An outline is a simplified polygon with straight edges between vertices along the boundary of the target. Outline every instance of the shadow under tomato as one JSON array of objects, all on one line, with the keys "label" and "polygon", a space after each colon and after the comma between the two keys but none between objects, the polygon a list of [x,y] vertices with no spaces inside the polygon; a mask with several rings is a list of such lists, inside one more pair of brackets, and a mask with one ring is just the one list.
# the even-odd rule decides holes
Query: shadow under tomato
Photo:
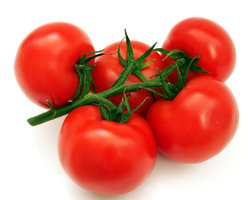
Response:
[{"label": "shadow under tomato", "polygon": [[65,118],[65,116],[62,117],[54,120],[53,120],[35,127],[32,127],[32,136],[31,134],[33,145],[34,145],[34,149],[38,154],[40,160],[41,158],[41,163],[43,163],[45,167],[56,174],[61,167],[59,161],[57,148],[59,132],[63,122]]},{"label": "shadow under tomato", "polygon": [[149,177],[136,189],[128,193],[117,195],[106,195],[94,193],[86,190],[73,183],[69,185],[73,198],[73,199],[77,200],[82,199],[83,196],[85,199],[94,200],[124,200],[133,199],[137,200],[154,199],[154,195],[158,192],[161,191],[161,187],[164,187],[163,190],[166,190],[166,185],[170,185],[187,176],[191,176],[189,175],[195,173],[196,170],[201,168],[200,164],[186,164],[177,162],[169,159],[164,156],[158,152],[158,157],[153,171]]}]

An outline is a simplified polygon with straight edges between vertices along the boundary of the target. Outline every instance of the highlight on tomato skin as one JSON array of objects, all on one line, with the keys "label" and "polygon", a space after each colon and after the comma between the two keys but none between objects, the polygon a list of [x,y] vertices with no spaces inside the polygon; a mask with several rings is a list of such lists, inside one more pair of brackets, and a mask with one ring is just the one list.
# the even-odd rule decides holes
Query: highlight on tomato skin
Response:
[{"label": "highlight on tomato skin", "polygon": [[[118,42],[111,44],[104,48],[104,53],[109,54],[96,58],[95,67],[92,72],[92,76],[94,80],[96,92],[101,92],[110,88],[111,88],[116,79],[118,78],[124,68],[121,64],[119,60],[117,51],[120,44],[120,53],[125,60],[127,54],[126,45],[126,41],[121,42],[123,43]],[[131,95],[129,99],[129,102],[131,109],[135,109],[147,96],[148,98],[140,108],[135,112],[145,117],[147,111],[150,106],[154,103],[154,99],[152,95],[149,91],[145,90],[141,90],[139,91],[131,92]],[[150,65],[143,69],[141,71],[146,78],[150,80],[152,76],[158,72],[158,70],[162,70],[163,65],[160,54],[154,51],[148,57],[145,61],[146,62],[153,60],[153,61]],[[133,50],[134,55],[134,59],[136,59],[147,51],[151,47],[143,42],[137,41],[131,41],[131,42]],[[125,83],[126,84],[132,84],[142,82],[138,77],[131,73]],[[117,95],[107,98],[115,104],[115,105],[119,105],[122,99],[122,94]]]},{"label": "highlight on tomato skin", "polygon": [[[90,51],[95,51],[89,37],[85,32],[78,27],[69,23],[59,22],[54,22],[39,27],[30,33],[23,41],[20,45],[15,60],[14,68],[17,81],[22,90],[29,99],[41,107],[49,108],[47,101],[48,99],[55,108],[63,106],[72,98],[77,89],[79,81],[77,73],[74,70],[74,66],[81,56]],[[94,60],[90,63],[93,64]]]},{"label": "highlight on tomato skin", "polygon": [[[179,49],[185,52],[188,56],[194,57],[199,54],[200,60],[197,64],[200,67],[209,72],[214,76],[218,78],[223,81],[226,81],[233,71],[235,66],[236,60],[236,52],[234,44],[231,37],[223,27],[212,21],[208,19],[196,17],[192,17],[181,21],[174,26],[169,33],[162,46],[164,48],[170,50]],[[190,71],[188,80],[203,74],[201,73]],[[177,83],[177,76],[175,71],[169,78],[172,83]],[[164,66],[166,67],[172,63],[173,59],[169,58],[164,61]],[[164,57],[166,55],[161,55]]]},{"label": "highlight on tomato skin", "polygon": [[127,123],[123,124],[110,121],[102,120],[98,107],[90,105],[77,108],[70,113],[65,120],[60,131],[58,147],[59,157],[62,165],[67,173],[77,184],[83,188],[93,192],[105,194],[120,194],[130,192],[139,186],[149,176],[153,169],[156,161],[157,149],[153,133],[148,123],[141,117],[134,113]]},{"label": "highlight on tomato skin", "polygon": [[173,101],[160,100],[152,105],[147,114],[147,119],[153,130],[157,143],[159,149],[162,154],[169,158],[180,162],[193,163],[203,162],[213,157],[225,148],[234,136],[238,126],[239,118],[239,110],[235,99],[231,91],[223,82],[212,76],[200,76],[191,80],[176,97]]}]

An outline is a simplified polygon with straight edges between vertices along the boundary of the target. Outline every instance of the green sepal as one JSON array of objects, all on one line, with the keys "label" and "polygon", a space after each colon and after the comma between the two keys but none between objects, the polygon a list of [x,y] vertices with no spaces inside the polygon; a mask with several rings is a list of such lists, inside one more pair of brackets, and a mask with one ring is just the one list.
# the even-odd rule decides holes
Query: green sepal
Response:
[{"label": "green sepal", "polygon": [[52,104],[49,100],[46,100],[46,101],[50,108],[50,111],[48,112],[52,113],[52,116],[55,116],[56,114],[56,110]]},{"label": "green sepal", "polygon": [[101,53],[93,55],[89,57],[86,57],[85,59],[85,63],[87,63],[96,58],[97,57],[104,55],[106,55],[104,53]]},{"label": "green sepal", "polygon": [[46,101],[49,106],[51,110],[52,111],[56,110],[55,109],[51,102],[48,100],[46,100]]},{"label": "green sepal", "polygon": [[153,50],[157,43],[156,43],[150,47],[145,53],[135,60],[135,61],[138,66],[140,65],[146,60]]},{"label": "green sepal", "polygon": [[163,88],[165,93],[166,93],[169,98],[169,100],[173,100],[176,96],[178,94],[178,90],[176,86],[177,85],[167,83],[165,84],[164,84]]},{"label": "green sepal", "polygon": [[174,98],[177,94],[178,93],[177,90],[176,85],[168,83],[165,82],[165,77],[160,70],[159,73],[160,79],[162,83],[162,87],[166,96],[167,96],[167,99],[170,100],[174,99]]},{"label": "green sepal", "polygon": [[[120,122],[123,114],[123,112],[126,106],[125,99],[123,96],[122,100],[119,105],[116,112],[114,113],[112,113],[112,120],[110,121]],[[128,97],[125,98],[129,99],[130,95],[129,93]]]},{"label": "green sepal", "polygon": [[202,68],[194,64],[193,63],[190,67],[190,70],[197,72],[206,73],[210,73],[206,71]]},{"label": "green sepal", "polygon": [[134,61],[134,57],[133,50],[130,39],[129,38],[127,34],[126,29],[125,30],[125,37],[126,41],[127,55],[126,60],[128,65],[129,64],[131,63],[128,63]]},{"label": "green sepal", "polygon": [[[91,51],[84,54],[77,62],[74,66],[74,70],[77,72],[79,79],[79,84],[77,89],[75,93],[71,99],[68,103],[72,103],[75,99],[80,98],[85,95],[89,92],[90,85],[92,85],[94,91],[95,93],[95,89],[93,81],[91,75],[91,71],[94,69],[95,65],[92,65],[88,64],[89,62],[97,57],[104,55],[103,50],[99,50],[101,51]],[[94,55],[87,57],[86,56],[90,54],[94,54]],[[88,87],[85,87],[86,86]]]},{"label": "green sepal", "polygon": [[110,111],[105,105],[101,104],[97,107],[99,107],[99,109],[102,119],[106,120],[111,121],[111,115]]},{"label": "green sepal", "polygon": [[[118,52],[118,58],[121,64],[124,68],[126,68],[128,65],[127,61],[121,56],[120,52],[120,48],[121,44],[123,41],[123,39],[122,39],[118,47],[117,54]],[[118,83],[121,78],[122,78],[125,71],[124,72],[125,69],[124,69],[118,78],[114,83],[112,86],[113,87]],[[126,31],[125,29],[125,33],[126,35]]]},{"label": "green sepal", "polygon": [[122,115],[120,121],[120,123],[125,123],[130,119],[131,115],[139,109],[149,97],[147,97],[134,109],[132,111],[128,102],[129,96],[130,98],[130,92],[128,97],[127,98],[124,92],[124,99],[125,99],[124,103],[127,109],[127,112],[123,114]]},{"label": "green sepal", "polygon": [[[79,65],[87,64],[89,62],[95,58],[99,56],[101,56],[105,54],[100,52],[102,52],[105,50],[100,50],[98,51],[91,51],[86,53],[78,60],[76,64]],[[90,54],[94,54],[94,55],[87,57],[86,56]]]},{"label": "green sepal", "polygon": [[169,57],[175,60],[179,59],[180,58],[184,58],[186,55],[184,52],[178,49],[175,49],[171,51],[167,50],[163,48],[157,48],[152,51],[155,51],[165,54],[166,56],[163,60],[167,59]]},{"label": "green sepal", "polygon": [[[168,100],[169,100],[169,97],[168,96],[157,91],[151,88],[147,88],[145,89],[149,91],[154,95],[155,94],[159,96]],[[156,99],[155,98],[155,100],[156,100]]]},{"label": "green sepal", "polygon": [[142,70],[149,66],[155,59],[151,59],[153,60],[148,61],[145,63],[140,64],[137,66],[137,70]]},{"label": "green sepal", "polygon": [[182,51],[178,49],[175,49],[171,51],[166,55],[167,56],[163,58],[162,61],[166,60],[168,57],[172,57],[177,58],[175,60],[182,58],[185,58],[186,56],[186,54]]},{"label": "green sepal", "polygon": [[120,52],[120,48],[122,41],[120,43],[118,47],[118,57],[121,64],[124,68],[122,72],[118,78],[114,83],[112,86],[113,87],[118,86],[122,83],[124,83],[130,74],[131,73],[132,73],[140,79],[144,82],[149,80],[139,71],[150,65],[154,60],[149,61],[145,63],[143,63],[153,50],[156,44],[156,43],[151,47],[142,55],[138,58],[139,59],[134,60],[134,56],[132,47],[131,42],[127,34],[126,29],[125,28],[125,37],[126,41],[127,55],[126,60],[121,56]]},{"label": "green sepal", "polygon": [[[128,77],[135,67],[135,65],[134,60],[133,62],[132,60],[133,64],[129,63],[129,66],[125,67],[120,75],[117,79],[112,86],[112,88],[116,86],[118,83],[120,86],[120,81],[124,83]],[[126,76],[125,77],[125,78],[122,77]]]},{"label": "green sepal", "polygon": [[[178,49],[175,49],[171,51],[161,48],[157,48],[153,50],[164,54],[167,56],[162,60],[168,59],[166,58],[170,57],[175,60],[177,60],[181,58],[187,58],[185,59],[190,60],[193,58],[189,56],[188,56],[182,51]],[[203,73],[210,73],[206,71],[200,67],[194,64],[193,63],[190,67],[190,70]],[[197,55],[197,56],[199,60],[199,55]],[[195,64],[197,62],[196,60]]]},{"label": "green sepal", "polygon": [[[153,75],[152,77],[159,75],[167,78],[167,76],[171,74],[176,68],[176,67],[181,66],[183,66],[185,63],[186,62],[184,58],[179,58],[177,61],[177,62],[172,63],[172,64],[165,68],[161,71],[160,72]],[[168,81],[167,79],[166,81]]]},{"label": "green sepal", "polygon": [[120,51],[120,47],[123,41],[123,38],[119,44],[117,52],[118,54],[118,58],[120,62],[123,67],[127,67],[127,62],[121,55]]},{"label": "green sepal", "polygon": [[[153,46],[148,49],[145,53],[135,60],[135,63],[136,67],[133,71],[133,74],[139,78],[139,79],[143,81],[143,82],[148,81],[146,77],[144,75],[140,70],[144,69],[145,68],[151,64],[154,60],[155,59],[145,62],[147,63],[143,63],[148,57],[150,55],[154,48],[157,43],[156,42]],[[152,96],[155,101],[155,97],[153,93],[151,93]]]},{"label": "green sepal", "polygon": [[131,115],[130,113],[126,113],[122,115],[120,121],[120,123],[125,123],[130,119]]},{"label": "green sepal", "polygon": [[141,71],[135,69],[133,72],[134,75],[138,77],[138,78],[144,82],[148,80],[147,79]]},{"label": "green sepal", "polygon": [[183,83],[182,87],[184,87],[186,84],[187,79],[188,75],[188,73],[192,65],[193,64],[194,64],[199,61],[199,56],[192,58],[190,58],[190,59],[187,64],[186,64],[181,68],[182,76],[182,85]]},{"label": "green sepal", "polygon": [[85,74],[84,70],[77,70],[77,72],[79,79],[79,84],[77,89],[74,95],[71,99],[72,100],[69,100],[70,103],[74,101],[80,94],[82,90],[84,83],[84,72]]},{"label": "green sepal", "polygon": [[91,76],[90,83],[92,87],[93,92],[96,93],[96,91],[94,81],[92,77]]},{"label": "green sepal", "polygon": [[178,66],[176,68],[178,78],[178,82],[176,86],[178,89],[179,90],[181,90],[183,87],[183,81],[181,72]]},{"label": "green sepal", "polygon": [[127,112],[131,112],[131,109],[129,104],[128,101],[131,95],[131,93],[127,94],[129,95],[127,97],[124,89],[123,95],[124,99],[124,103],[127,109]]}]

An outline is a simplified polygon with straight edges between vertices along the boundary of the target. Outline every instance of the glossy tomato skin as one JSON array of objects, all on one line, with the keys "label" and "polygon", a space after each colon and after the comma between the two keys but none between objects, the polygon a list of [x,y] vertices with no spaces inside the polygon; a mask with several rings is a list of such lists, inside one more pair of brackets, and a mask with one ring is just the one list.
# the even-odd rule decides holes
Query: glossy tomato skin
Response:
[{"label": "glossy tomato skin", "polygon": [[[92,73],[93,79],[95,84],[96,92],[101,92],[108,89],[112,87],[113,84],[119,76],[124,68],[121,64],[118,58],[117,50],[119,45],[119,41],[108,46],[104,49],[104,53],[112,55],[107,55],[96,58],[96,66]],[[141,91],[132,92],[129,101],[131,109],[136,108],[146,97],[150,97],[146,101],[137,111],[137,113],[144,117],[148,109],[154,101],[151,93],[146,90],[139,90]],[[149,56],[145,61],[146,62],[154,59],[154,61],[147,67],[141,71],[149,81],[153,75],[163,68],[163,64],[161,60],[161,56],[156,52],[152,52]],[[137,41],[131,41],[133,49],[134,55],[134,59],[136,59],[146,52],[150,47],[144,43]],[[139,78],[132,74],[128,78],[125,84],[132,84],[142,82]],[[118,106],[122,99],[122,95],[116,95],[108,99]],[[122,42],[120,48],[120,52],[123,58],[126,59],[126,42]]]},{"label": "glossy tomato skin", "polygon": [[102,120],[97,106],[84,106],[76,109],[69,114],[65,120],[61,129],[58,148],[60,160],[64,169],[77,184],[86,189],[97,193],[110,194],[119,194],[128,192],[134,189],[144,181],[146,177],[150,174],[154,166],[156,158],[156,143],[150,126],[143,118],[134,113],[126,124]]},{"label": "glossy tomato skin", "polygon": [[234,135],[238,126],[239,114],[237,104],[234,97],[231,92],[223,82],[211,76],[200,76],[191,80],[181,92],[176,97],[173,101],[169,101],[161,100],[152,105],[147,114],[147,119],[150,124],[151,125],[156,138],[159,150],[166,156],[174,160],[182,162],[195,163],[204,161],[212,157],[221,151],[230,141]]},{"label": "glossy tomato skin", "polygon": [[77,74],[74,70],[74,66],[80,57],[87,52],[94,50],[90,39],[86,33],[74,25],[67,23],[51,23],[39,27],[28,35],[21,44],[18,50],[15,61],[15,72],[16,78],[22,90],[32,101],[40,106],[48,108],[49,107],[45,100],[50,101],[55,108],[65,105],[74,94],[77,88],[79,80]]},{"label": "glossy tomato skin", "polygon": [[[209,72],[214,76],[218,78],[223,81],[227,80],[231,74],[235,66],[236,58],[235,47],[233,42],[231,38],[225,30],[220,26],[214,22],[210,20],[203,18],[189,18],[180,22],[173,27],[163,44],[162,47],[169,50],[178,49],[183,50],[188,56],[194,57],[199,54],[200,60],[197,64],[200,67]],[[196,72],[190,72],[190,79],[201,74]],[[171,82],[177,82],[177,78],[176,73],[171,76]],[[170,58],[165,60],[165,66],[167,66],[173,61]]]}]

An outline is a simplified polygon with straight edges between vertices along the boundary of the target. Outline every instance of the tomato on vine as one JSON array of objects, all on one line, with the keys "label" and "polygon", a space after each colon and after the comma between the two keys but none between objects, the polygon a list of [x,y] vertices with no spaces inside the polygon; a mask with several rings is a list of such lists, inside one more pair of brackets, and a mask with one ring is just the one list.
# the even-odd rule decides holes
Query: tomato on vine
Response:
[{"label": "tomato on vine", "polygon": [[159,150],[166,156],[174,160],[182,162],[202,162],[212,157],[221,151],[230,141],[234,135],[238,126],[239,114],[237,104],[235,99],[231,92],[223,82],[212,76],[199,76],[189,81],[186,85],[178,94],[173,101],[160,100],[152,105],[147,114],[147,119],[151,126],[155,135]]},{"label": "tomato on vine", "polygon": [[156,153],[157,153],[155,140],[151,129],[148,123],[141,117],[134,113],[126,123],[122,123],[104,120],[102,120],[100,112],[97,106],[90,105],[77,108],[70,113],[65,120],[62,126],[59,138],[59,143],[58,147],[60,160],[62,165],[65,170],[74,181],[82,187],[94,192],[106,194],[119,194],[131,191],[142,183],[151,172],[154,166],[156,159]]},{"label": "tomato on vine", "polygon": [[[214,76],[223,81],[227,80],[231,74],[235,66],[236,56],[235,47],[231,38],[225,30],[221,26],[214,22],[210,20],[202,18],[189,18],[180,22],[173,27],[163,44],[162,48],[169,50],[177,49],[181,50],[188,55],[192,57],[199,55],[200,59],[197,65]],[[172,83],[177,83],[177,77],[176,73],[172,73],[169,78]],[[197,72],[190,71],[188,76],[188,80],[192,79],[192,78],[201,74]],[[165,66],[167,66],[174,62],[170,57],[164,61]]]},{"label": "tomato on vine", "polygon": [[15,75],[20,87],[27,96],[35,103],[43,107],[49,108],[48,101],[56,108],[63,106],[72,98],[78,87],[79,79],[77,74],[74,69],[74,66],[80,58],[82,56],[86,53],[94,50],[89,37],[84,31],[74,25],[67,23],[51,23],[42,26],[30,33],[21,44],[18,50],[15,61]]},{"label": "tomato on vine", "polygon": [[[110,45],[105,48],[103,53],[107,54],[106,55],[96,58],[94,71],[92,71],[92,75],[95,85],[96,92],[101,92],[110,89],[120,75],[124,68],[121,62],[117,53],[119,47],[119,52],[122,57],[125,58],[127,57],[127,49],[126,40],[120,44],[117,42]],[[144,62],[150,64],[140,70],[139,76],[132,74],[128,77],[125,83],[128,85],[130,84],[139,83],[145,80],[151,80],[152,76],[158,72],[158,70],[162,70],[163,64],[161,60],[161,56],[156,52],[151,52]],[[154,101],[154,97],[149,91],[145,90],[141,90],[139,91],[131,92],[129,103],[132,110],[139,105],[147,96],[148,98],[146,101],[137,111],[137,113],[144,117],[148,109]],[[145,53],[150,47],[144,43],[137,41],[131,41],[133,56],[134,60],[138,59],[141,55]],[[120,95],[116,95],[108,98],[116,105],[117,105],[121,102],[122,96]]]}]

